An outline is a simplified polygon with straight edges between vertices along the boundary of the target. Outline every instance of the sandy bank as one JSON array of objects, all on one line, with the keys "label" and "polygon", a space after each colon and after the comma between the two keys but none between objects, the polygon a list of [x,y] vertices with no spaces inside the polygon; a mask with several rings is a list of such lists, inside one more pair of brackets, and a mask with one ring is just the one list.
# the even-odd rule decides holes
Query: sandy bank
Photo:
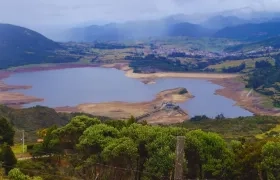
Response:
[{"label": "sandy bank", "polygon": [[249,91],[245,89],[245,85],[241,82],[235,78],[230,78],[226,79],[219,79],[209,80],[213,83],[223,86],[224,88],[216,90],[216,94],[226,97],[235,101],[236,101],[236,105],[240,106],[249,111],[255,114],[259,115],[263,115],[280,116],[280,109],[266,108],[262,106],[262,102],[264,101],[263,96],[255,92],[253,92],[249,94]]},{"label": "sandy bank", "polygon": [[234,78],[240,76],[237,74],[227,74],[209,73],[180,73],[164,72],[160,72],[148,74],[143,74],[135,73],[134,74],[132,70],[128,70],[126,73],[126,76],[132,78],[144,79],[148,79],[167,78],[191,78],[210,79],[217,79],[230,78]]},{"label": "sandy bank", "polygon": [[42,101],[45,99],[35,98],[37,97],[27,96],[19,93],[9,92],[0,92],[0,104],[4,104],[8,106],[15,107],[21,107],[19,106],[25,104],[29,103]]},{"label": "sandy bank", "polygon": [[[155,108],[160,106],[163,101],[171,101],[175,103],[184,102],[188,100],[188,99],[193,97],[189,93],[181,94],[180,93],[183,88],[172,89],[163,91],[158,94],[155,99],[149,102],[134,103],[120,102],[95,103],[83,104],[79,105],[76,107],[62,107],[56,108],[57,111],[62,112],[84,112],[96,115],[110,117],[116,119],[124,119],[128,118],[132,115],[136,117],[144,114],[154,110]],[[186,116],[181,116],[175,113],[174,114],[170,114],[162,112],[162,114],[154,116],[147,118],[148,123],[163,123],[168,124],[181,122],[189,118]]]},{"label": "sandy bank", "polygon": [[8,85],[0,81],[0,94],[2,90],[3,91],[6,91],[20,89],[27,89],[31,88],[31,86],[19,85]]}]

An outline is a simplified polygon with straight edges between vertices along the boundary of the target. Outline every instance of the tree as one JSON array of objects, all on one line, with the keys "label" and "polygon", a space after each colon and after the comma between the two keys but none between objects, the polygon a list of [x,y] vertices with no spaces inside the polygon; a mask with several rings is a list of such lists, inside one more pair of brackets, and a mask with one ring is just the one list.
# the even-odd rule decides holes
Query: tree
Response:
[{"label": "tree", "polygon": [[17,160],[11,148],[8,144],[4,143],[1,147],[0,159],[5,170],[5,172],[7,175],[9,171],[16,165],[17,161]]},{"label": "tree", "polygon": [[243,142],[242,144],[234,143],[235,145],[231,144],[235,154],[234,163],[234,168],[233,176],[234,174],[234,179],[263,179],[262,176],[262,171],[260,165],[262,160],[261,153],[262,148],[265,141],[261,141],[251,142],[247,141],[249,142]]},{"label": "tree", "polygon": [[259,61],[256,61],[255,64],[255,68],[267,68],[272,67],[272,64],[267,60],[263,60]]},{"label": "tree", "polygon": [[127,125],[130,126],[131,124],[136,123],[136,118],[135,117],[131,115],[131,116],[127,121]]},{"label": "tree", "polygon": [[223,114],[219,114],[214,118],[217,120],[222,120],[226,119],[224,115]]},{"label": "tree", "polygon": [[[134,169],[136,165],[137,161],[139,155],[138,154],[137,144],[131,139],[127,137],[122,137],[122,138],[111,140],[113,141],[109,142],[102,152],[101,155],[102,159],[106,164],[110,164],[112,166],[124,168],[129,169]],[[129,179],[134,176],[134,172],[124,171],[115,170],[114,174],[121,179]]]},{"label": "tree", "polygon": [[280,54],[279,54],[274,57],[275,59],[275,66],[278,68],[280,68]]},{"label": "tree", "polygon": [[[107,152],[109,151],[108,148],[115,151],[120,150],[117,148],[123,148],[123,146],[116,147],[116,143],[114,142],[119,136],[119,132],[116,128],[109,126],[105,124],[98,124],[89,127],[85,130],[83,134],[79,139],[79,143],[77,144],[78,156],[78,161],[73,163],[74,168],[76,169],[79,175],[83,179],[94,179],[97,173],[96,167],[98,167],[98,163],[104,163],[103,159],[104,157],[109,163],[110,161],[108,153],[103,153],[103,157],[102,159],[102,151],[107,148]],[[115,152],[115,158],[117,158],[117,153]],[[99,176],[103,176],[104,174],[109,175],[105,173]],[[113,158],[113,155],[110,157]],[[108,179],[109,177],[104,178]],[[122,142],[117,142],[120,143]],[[109,173],[110,176],[110,172]]]},{"label": "tree", "polygon": [[226,73],[236,73],[240,72],[246,68],[246,66],[245,62],[241,63],[239,66],[227,67],[222,68],[222,71]]},{"label": "tree", "polygon": [[144,165],[145,169],[144,171],[151,173],[151,175],[146,174],[145,176],[149,179],[159,179],[164,176],[168,177],[168,176],[172,175],[172,173],[174,170],[175,154],[175,150],[176,138],[169,133],[164,132],[162,131],[158,131],[156,138],[151,142],[147,144],[148,156],[148,158]]},{"label": "tree", "polygon": [[280,179],[280,142],[267,142],[262,148],[262,156],[263,158],[261,164],[262,167],[268,180],[275,180]]},{"label": "tree", "polygon": [[79,140],[79,144],[77,144],[77,147],[85,153],[89,155],[93,154],[94,153],[101,153],[101,152],[108,144],[111,141],[119,135],[119,131],[115,128],[104,124],[97,124],[99,125],[92,126],[86,129],[83,134],[80,138]]},{"label": "tree", "polygon": [[42,178],[37,176],[33,177],[32,178],[22,173],[18,168],[16,168],[12,169],[9,173],[8,176],[10,180],[43,180]]},{"label": "tree", "polygon": [[15,168],[16,169],[12,169],[8,174],[9,179],[14,180],[28,180],[28,177],[22,173],[19,169]]},{"label": "tree", "polygon": [[58,154],[62,152],[62,148],[59,145],[59,139],[56,133],[54,133],[57,129],[57,127],[56,126],[52,126],[46,130],[46,134],[45,135],[42,143],[41,144],[37,144],[33,146],[32,153],[33,156],[40,156],[46,154]]},{"label": "tree", "polygon": [[115,139],[108,144],[104,149],[101,154],[105,162],[113,162],[121,165],[125,165],[125,166],[130,164],[131,165],[135,162],[138,155],[136,143],[131,139],[127,137],[122,137],[124,138],[116,139]]},{"label": "tree", "polygon": [[213,179],[221,179],[225,178],[230,175],[231,168],[233,163],[233,155],[227,147],[227,145],[223,139],[218,135],[214,133],[207,133],[200,130],[193,130],[195,131],[187,132],[186,137],[185,156],[187,160],[187,169],[188,173],[187,174],[188,178],[197,179],[195,178],[204,179],[208,178]]},{"label": "tree", "polygon": [[53,133],[58,135],[60,139],[60,143],[63,144],[67,144],[69,147],[70,145],[72,149],[74,149],[76,144],[79,142],[79,138],[88,127],[101,123],[101,121],[96,118],[91,118],[84,115],[80,116],[77,116],[72,119],[67,125],[58,129],[54,132]]},{"label": "tree", "polygon": [[8,120],[2,117],[0,117],[0,144],[8,143],[6,144],[11,145],[15,144],[14,143],[14,136],[15,132],[12,125],[8,122]]}]

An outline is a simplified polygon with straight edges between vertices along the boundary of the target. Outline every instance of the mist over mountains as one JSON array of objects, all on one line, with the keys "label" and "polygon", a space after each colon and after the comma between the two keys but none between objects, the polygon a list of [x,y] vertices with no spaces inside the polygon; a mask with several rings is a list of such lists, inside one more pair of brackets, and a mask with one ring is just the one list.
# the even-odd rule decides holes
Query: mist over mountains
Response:
[{"label": "mist over mountains", "polygon": [[[216,14],[207,18],[201,16],[195,20],[194,16],[179,14],[174,15],[159,19],[151,20],[133,21],[121,23],[111,23],[103,25],[93,25],[68,29],[60,36],[60,41],[77,41],[82,42],[105,41],[112,41],[135,40],[145,39],[153,37],[165,37],[184,36],[200,38],[201,37],[214,37],[238,39],[242,38],[244,39],[249,38],[253,39],[260,36],[265,37],[270,37],[279,35],[278,29],[273,29],[274,25],[277,28],[280,21],[280,13],[264,13],[248,12],[242,9],[239,16],[233,16],[238,12],[226,12],[223,14]],[[240,15],[245,16],[244,14],[251,15],[241,19]],[[233,35],[238,33],[241,35]]]}]

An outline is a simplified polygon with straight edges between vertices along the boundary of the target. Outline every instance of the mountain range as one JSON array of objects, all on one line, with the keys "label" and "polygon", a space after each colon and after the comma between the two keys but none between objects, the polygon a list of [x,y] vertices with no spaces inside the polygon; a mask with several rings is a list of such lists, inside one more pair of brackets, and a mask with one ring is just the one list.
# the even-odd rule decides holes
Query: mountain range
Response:
[{"label": "mountain range", "polygon": [[169,18],[165,19],[146,21],[139,21],[123,23],[114,23],[103,25],[95,25],[89,26],[82,28],[74,28],[70,30],[65,33],[64,40],[91,42],[96,41],[117,41],[126,40],[143,39],[151,37],[176,36],[182,36],[199,37],[208,36],[211,34],[212,30],[206,28],[199,25],[186,22],[182,22],[180,20],[173,18]]},{"label": "mountain range", "polygon": [[248,20],[242,19],[238,17],[234,16],[228,16],[219,15],[211,17],[210,18],[200,24],[203,26],[210,29],[222,29],[222,28],[235,26],[243,24],[248,23]]},{"label": "mountain range", "polygon": [[[81,41],[85,42],[104,41],[138,40],[153,37],[165,37],[184,36],[197,38],[204,37],[226,38],[231,39],[243,40],[251,42],[251,47],[255,46],[254,42],[263,46],[271,46],[278,47],[279,45],[278,41],[280,34],[280,21],[276,18],[268,22],[258,23],[246,23],[241,19],[229,16],[225,17],[218,16],[210,19],[202,23],[204,25],[184,22],[184,16],[176,16],[157,20],[143,21],[139,21],[123,23],[114,23],[103,25],[93,25],[85,27],[74,28],[64,33],[66,36],[64,41]],[[0,24],[0,69],[29,64],[50,63],[73,62],[78,60],[69,54],[62,43],[55,42],[36,32],[26,28],[8,24]],[[216,30],[213,28],[218,27],[229,26]],[[233,47],[237,49],[243,48],[241,47]]]},{"label": "mountain range", "polygon": [[275,21],[277,22],[269,22],[253,24],[252,23],[239,25],[238,26],[228,27],[222,29],[216,32],[212,37],[223,38],[237,39],[244,40],[248,40],[252,41],[263,40],[272,37],[280,35],[280,22]]},{"label": "mountain range", "polygon": [[182,36],[194,37],[198,38],[203,37],[231,38],[232,39],[259,40],[278,35],[279,33],[277,27],[279,27],[280,17],[279,19],[275,17],[268,20],[264,18],[263,19],[259,18],[249,20],[240,18],[236,16],[217,15],[213,16],[198,24],[187,22],[188,17],[183,15],[174,15],[162,19],[145,21],[134,21],[123,23],[114,23],[102,25],[94,25],[70,29],[64,33],[63,41],[80,41],[84,42],[103,41],[114,41],[147,39],[151,37]]}]

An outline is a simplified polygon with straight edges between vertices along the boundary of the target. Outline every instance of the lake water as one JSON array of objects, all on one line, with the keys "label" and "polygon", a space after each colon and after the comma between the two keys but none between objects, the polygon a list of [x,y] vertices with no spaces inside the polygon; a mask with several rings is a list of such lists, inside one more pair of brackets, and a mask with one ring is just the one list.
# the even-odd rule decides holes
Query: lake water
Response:
[{"label": "lake water", "polygon": [[187,110],[191,116],[198,115],[205,115],[212,117],[222,113],[227,117],[250,116],[253,114],[248,111],[238,106],[234,106],[235,102],[225,97],[214,94],[217,89],[222,88],[206,80],[197,79],[175,78],[158,79],[155,84],[145,84],[138,80],[126,77],[124,72],[116,69],[98,68],[73,68],[71,69],[53,70],[45,71],[18,73],[14,74],[4,80],[5,83],[15,85],[31,85],[33,88],[26,90],[15,90],[15,92],[20,92],[28,95],[46,99],[45,101],[26,105],[26,107],[40,105],[52,107],[73,106],[84,103],[94,103],[114,101],[135,102],[149,101],[155,98],[156,94],[163,90],[181,87],[185,87],[191,94],[195,96],[194,98],[180,105],[183,109]]}]

